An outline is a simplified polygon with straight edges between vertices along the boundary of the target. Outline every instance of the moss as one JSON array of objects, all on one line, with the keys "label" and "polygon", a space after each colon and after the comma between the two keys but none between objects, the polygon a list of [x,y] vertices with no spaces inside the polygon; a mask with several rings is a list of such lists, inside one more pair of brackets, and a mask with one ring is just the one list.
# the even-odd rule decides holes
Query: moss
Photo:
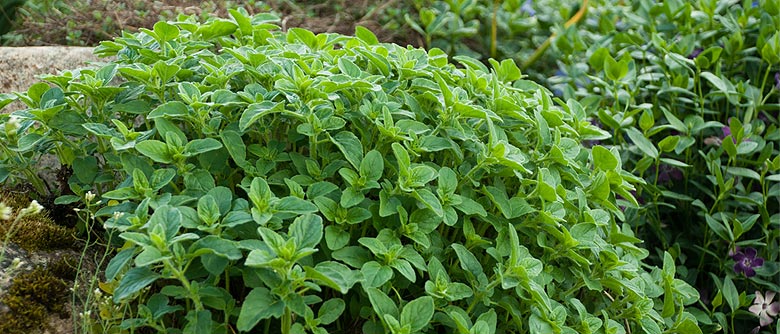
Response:
[{"label": "moss", "polygon": [[78,272],[76,266],[78,263],[78,259],[74,258],[75,257],[69,255],[62,258],[57,261],[50,263],[47,268],[49,272],[50,272],[57,277],[69,281],[73,281],[77,276]]},{"label": "moss", "polygon": [[48,214],[44,211],[36,215],[23,217],[18,223],[12,224],[21,208],[27,207],[31,203],[29,199],[21,195],[8,192],[0,192],[0,200],[10,207],[14,208],[14,217],[9,221],[0,221],[0,236],[3,236],[2,242],[7,233],[12,232],[10,241],[29,251],[48,250],[72,248],[75,242],[75,238],[71,229],[58,225],[49,218]]},{"label": "moss", "polygon": [[0,315],[0,333],[28,333],[45,327],[47,316],[52,313],[64,314],[64,306],[68,296],[68,288],[66,283],[49,270],[39,267],[33,271],[15,277],[5,296],[1,300],[11,311]]}]

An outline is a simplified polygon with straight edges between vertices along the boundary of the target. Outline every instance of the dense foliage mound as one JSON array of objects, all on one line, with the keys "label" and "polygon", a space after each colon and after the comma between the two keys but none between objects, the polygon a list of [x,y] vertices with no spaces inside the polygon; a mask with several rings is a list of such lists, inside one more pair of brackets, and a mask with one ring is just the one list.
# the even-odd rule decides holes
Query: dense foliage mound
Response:
[{"label": "dense foliage mound", "polygon": [[[102,44],[96,51],[117,59],[100,68],[44,78],[55,87],[40,84],[17,97],[30,107],[5,118],[5,175],[35,177],[28,169],[42,154],[52,152],[75,171],[68,184],[74,194],[60,197],[58,203],[102,198],[106,205],[95,213],[109,234],[124,242],[107,268],[102,288],[115,306],[93,318],[103,332],[140,328],[171,333],[283,332],[457,333],[700,333],[696,319],[683,306],[699,300],[697,291],[675,277],[674,259],[667,253],[661,270],[642,263],[648,254],[623,219],[616,197],[636,206],[632,191],[640,179],[623,170],[617,151],[598,146],[583,148],[582,141],[605,139],[610,135],[590,123],[578,102],[552,99],[548,90],[524,79],[513,61],[491,62],[492,69],[469,57],[455,57],[456,66],[438,48],[428,51],[381,43],[366,29],[358,28],[355,37],[293,29],[282,33],[269,15],[248,16],[242,11],[231,11],[232,20],[214,19],[201,24],[187,17]],[[6,94],[0,106],[16,98]]]}]

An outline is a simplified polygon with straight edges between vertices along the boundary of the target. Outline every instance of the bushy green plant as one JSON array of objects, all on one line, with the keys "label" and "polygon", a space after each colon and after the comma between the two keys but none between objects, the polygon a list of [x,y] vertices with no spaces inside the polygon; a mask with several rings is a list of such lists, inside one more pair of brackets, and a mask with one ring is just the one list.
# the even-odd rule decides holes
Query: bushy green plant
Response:
[{"label": "bushy green plant", "polygon": [[[270,15],[251,16],[233,9],[231,20],[213,19],[201,24],[189,16],[104,43],[95,52],[117,59],[97,69],[46,77],[52,88],[37,85],[17,97],[29,107],[11,114],[16,123],[2,144],[9,152],[56,153],[63,165],[72,166],[71,195],[61,196],[58,203],[73,202],[97,193],[108,205],[95,213],[98,221],[124,241],[106,269],[104,288],[123,315],[101,329],[106,333],[143,328],[166,333],[290,332],[351,332],[356,325],[365,333],[621,333],[702,332],[686,306],[700,299],[697,291],[677,277],[673,256],[665,252],[662,268],[648,266],[643,260],[649,255],[624,219],[617,197],[638,206],[631,193],[642,180],[623,170],[618,151],[601,146],[582,147],[582,140],[605,140],[611,136],[586,120],[585,110],[576,100],[560,101],[539,85],[526,81],[513,61],[490,61],[490,69],[473,58],[460,56],[456,67],[440,49],[424,50],[379,43],[370,31],[358,27],[355,37],[314,33],[296,28],[281,32]],[[9,169],[28,156],[2,155]]]}]

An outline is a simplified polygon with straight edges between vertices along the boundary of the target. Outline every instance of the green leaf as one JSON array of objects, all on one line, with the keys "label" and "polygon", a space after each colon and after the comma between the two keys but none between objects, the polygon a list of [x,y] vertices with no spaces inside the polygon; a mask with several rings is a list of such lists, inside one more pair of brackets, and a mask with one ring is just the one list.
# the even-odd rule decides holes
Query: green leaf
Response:
[{"label": "green leaf", "polygon": [[633,142],[643,153],[653,158],[654,159],[658,159],[659,153],[655,146],[640,132],[636,129],[632,127],[626,128],[626,133]]},{"label": "green leaf", "polygon": [[363,148],[361,142],[352,132],[342,131],[331,138],[332,142],[337,146],[344,155],[348,162],[353,166],[355,170],[359,170],[361,162],[363,159]]},{"label": "green leaf", "polygon": [[230,21],[222,19],[217,19],[205,25],[201,25],[197,30],[196,33],[201,35],[204,40],[208,40],[224,36],[227,36],[232,34],[238,29],[238,25]]},{"label": "green leaf", "polygon": [[[313,269],[322,275],[322,277],[314,277],[334,289],[341,292],[342,294],[346,294],[359,279],[357,272],[352,270],[344,264],[332,261],[325,261],[317,264]],[[303,269],[305,269],[308,275],[313,272],[308,267]]]},{"label": "green leaf", "polygon": [[180,32],[178,27],[175,26],[162,21],[154,23],[153,30],[159,42],[163,43],[174,39],[178,37]]},{"label": "green leaf", "polygon": [[310,184],[306,192],[306,197],[311,200],[311,199],[315,199],[321,196],[327,195],[340,188],[331,182],[323,181]]},{"label": "green leaf", "polygon": [[73,160],[73,172],[79,181],[85,184],[89,184],[93,182],[99,171],[98,162],[96,157],[92,156],[87,156],[83,157],[78,157]]},{"label": "green leaf", "polygon": [[739,293],[735,285],[730,277],[726,276],[723,283],[722,290],[723,296],[726,300],[732,312],[734,312],[740,308]]},{"label": "green leaf", "polygon": [[742,167],[727,167],[726,172],[733,175],[752,179],[756,180],[760,180],[760,176],[755,170]]},{"label": "green leaf", "polygon": [[641,318],[640,323],[642,328],[646,334],[662,334],[662,331],[658,324],[655,320],[648,318]]},{"label": "green leaf", "polygon": [[162,84],[166,84],[173,79],[176,75],[181,69],[181,67],[175,64],[169,64],[162,60],[158,60],[154,65],[152,69],[152,74],[157,76]]},{"label": "green leaf", "polygon": [[350,238],[350,234],[342,229],[340,226],[330,225],[325,228],[325,239],[327,247],[332,251],[334,251],[342,248],[349,244]]},{"label": "green leaf", "polygon": [[355,29],[355,36],[359,39],[364,42],[368,45],[374,45],[379,44],[379,41],[375,35],[368,29],[364,27],[360,26],[356,26]]},{"label": "green leaf", "polygon": [[284,110],[284,104],[280,102],[262,101],[264,102],[250,104],[242,114],[239,120],[239,130],[243,132],[247,131],[252,125],[263,117]]},{"label": "green leaf", "polygon": [[121,302],[130,297],[137,292],[151,284],[158,279],[160,275],[146,267],[136,267],[131,269],[123,275],[118,285],[113,292],[113,301],[117,303]]},{"label": "green leaf", "polygon": [[426,327],[433,317],[434,311],[434,302],[432,297],[428,296],[423,296],[412,301],[405,305],[401,311],[400,322],[402,326],[410,325],[413,332],[417,332]]},{"label": "green leaf", "polygon": [[414,187],[422,187],[438,177],[435,169],[429,166],[423,165],[419,165],[414,167],[410,170],[408,181],[411,182]]},{"label": "green leaf", "polygon": [[104,137],[104,138],[117,137],[121,136],[121,134],[115,130],[110,128],[106,124],[98,123],[86,123],[81,125],[88,131],[93,134],[97,136]]},{"label": "green leaf", "polygon": [[438,187],[437,192],[439,193],[440,197],[446,195],[454,194],[456,190],[457,186],[457,176],[451,168],[447,167],[443,167],[439,170],[438,181]]},{"label": "green leaf", "polygon": [[340,298],[331,298],[324,302],[319,309],[317,318],[320,322],[321,325],[327,325],[336,321],[345,309],[346,303]]},{"label": "green leaf", "polygon": [[314,204],[309,201],[293,196],[288,196],[278,200],[275,205],[274,209],[279,212],[292,213],[302,215],[317,212],[319,208]]},{"label": "green leaf", "polygon": [[424,189],[418,189],[413,191],[414,197],[423,204],[434,212],[437,216],[442,217],[444,213],[442,205],[438,198],[430,190],[422,188]]},{"label": "green leaf", "polygon": [[314,33],[308,30],[301,28],[292,28],[288,30],[287,39],[288,43],[293,43],[297,41],[301,42],[306,45],[313,49],[317,49],[317,39]]},{"label": "green leaf", "polygon": [[243,141],[241,136],[238,132],[230,130],[225,130],[220,133],[220,137],[224,145],[231,157],[238,166],[241,167],[245,166],[247,164],[246,159],[246,146]]},{"label": "green leaf", "polygon": [[379,152],[375,150],[370,150],[365,156],[362,160],[360,164],[360,175],[364,177],[368,180],[374,181],[378,181],[381,177],[384,171],[384,160],[382,156]]},{"label": "green leaf", "polygon": [[375,261],[369,261],[364,264],[361,269],[361,272],[363,276],[362,285],[365,288],[376,288],[380,287],[390,280],[393,276],[393,272],[391,268],[387,266],[382,265]]},{"label": "green leaf", "polygon": [[212,328],[213,322],[211,316],[211,312],[208,310],[196,311],[198,310],[191,310],[186,316],[187,322],[184,328],[182,333],[189,334],[208,334],[212,333]]},{"label": "green leaf", "polygon": [[658,144],[658,146],[662,152],[669,152],[674,151],[681,137],[677,136],[667,136],[667,137],[661,140]]},{"label": "green leaf", "polygon": [[374,310],[377,315],[389,315],[397,318],[399,315],[398,307],[386,294],[376,288],[367,288],[365,290],[368,295],[371,304]]},{"label": "green leaf", "polygon": [[105,270],[105,276],[107,281],[113,281],[119,273],[128,264],[135,254],[138,248],[134,248],[130,247],[132,248],[127,248],[121,251],[114,256],[108,264]]},{"label": "green leaf", "polygon": [[57,197],[54,202],[54,204],[59,205],[64,205],[73,203],[77,202],[81,200],[81,197],[73,195],[64,195]]},{"label": "green leaf", "polygon": [[175,170],[168,168],[161,168],[155,170],[152,174],[150,181],[149,179],[150,186],[152,190],[157,191],[169,184],[177,175]]},{"label": "green leaf", "polygon": [[663,264],[663,268],[662,271],[664,275],[664,279],[670,281],[674,279],[675,273],[676,268],[675,263],[672,257],[668,252],[664,252]]},{"label": "green leaf", "polygon": [[460,244],[455,243],[450,246],[455,250],[459,260],[461,268],[472,274],[476,278],[484,274],[483,270],[481,265],[477,259],[470,251]]},{"label": "green leaf", "polygon": [[215,199],[209,195],[205,195],[198,200],[197,208],[197,212],[200,219],[207,225],[211,225],[219,219],[220,215],[220,211]]},{"label": "green leaf", "polygon": [[597,168],[605,171],[614,170],[618,167],[618,159],[613,155],[611,151],[601,145],[597,145],[592,148],[592,153],[594,165]]},{"label": "green leaf", "polygon": [[224,258],[231,260],[237,260],[242,259],[243,255],[236,242],[231,240],[224,239],[214,235],[209,235],[194,242],[190,248],[192,251],[200,249],[207,249],[212,253]]},{"label": "green leaf", "polygon": [[124,200],[134,198],[139,195],[133,187],[125,187],[112,190],[104,193],[102,197],[106,199]]},{"label": "green leaf", "polygon": [[487,216],[487,212],[481,204],[468,197],[462,196],[460,197],[462,201],[460,204],[454,204],[453,206],[462,212],[467,215],[478,215],[483,217]]},{"label": "green leaf", "polygon": [[737,152],[737,148],[734,142],[735,138],[731,135],[724,137],[721,142],[721,146],[727,153],[730,158],[736,158]]},{"label": "green leaf", "polygon": [[648,109],[645,109],[640,117],[639,124],[642,131],[646,131],[653,127],[655,123],[655,121],[654,116],[652,110]]},{"label": "green leaf", "polygon": [[230,15],[236,22],[238,24],[241,35],[246,36],[251,36],[253,28],[252,27],[251,18],[245,15],[240,11],[236,9],[229,9],[228,11]]},{"label": "green leaf", "polygon": [[155,128],[162,139],[163,138],[167,138],[171,135],[175,135],[179,140],[183,142],[187,140],[186,136],[180,128],[175,124],[171,121],[167,119],[163,118],[155,118],[154,120]]},{"label": "green leaf", "polygon": [[730,229],[725,226],[720,222],[710,215],[705,213],[705,221],[710,229],[724,241],[733,241],[734,238],[731,235]]},{"label": "green leaf", "polygon": [[215,139],[211,138],[206,138],[204,139],[196,139],[191,141],[186,144],[184,148],[183,155],[188,156],[188,157],[215,150],[222,148],[222,143]]},{"label": "green leaf", "polygon": [[607,78],[611,80],[616,81],[621,79],[627,74],[628,70],[628,61],[623,60],[617,61],[610,55],[608,54],[604,56],[604,70]]},{"label": "green leaf", "polygon": [[397,143],[392,143],[391,147],[396,158],[397,162],[399,166],[399,173],[402,175],[408,175],[411,164],[410,158],[408,153],[404,147]]},{"label": "green leaf", "polygon": [[601,47],[592,54],[588,60],[588,62],[595,71],[600,71],[604,68],[605,58],[610,56],[609,51],[606,47]]},{"label": "green leaf", "polygon": [[146,140],[135,145],[136,150],[140,153],[152,159],[153,161],[161,163],[173,163],[173,157],[168,148],[166,144],[160,141],[154,140]]},{"label": "green leaf", "polygon": [[323,227],[322,218],[316,215],[306,214],[296,218],[289,228],[289,236],[296,240],[297,249],[310,248],[314,248],[319,244],[323,234]]},{"label": "green leaf", "polygon": [[351,61],[344,57],[338,58],[338,67],[341,73],[353,78],[360,78],[363,73],[361,69]]},{"label": "green leaf", "polygon": [[253,289],[246,297],[243,304],[238,318],[236,324],[237,329],[244,332],[249,331],[255,327],[260,321],[271,317],[278,318],[284,313],[284,303],[273,296],[269,290],[263,287],[259,287]]},{"label": "green leaf", "polygon": [[703,72],[699,75],[704,78],[708,81],[714,86],[721,92],[728,97],[731,91],[727,82],[723,79],[714,75],[713,73],[707,72]]}]

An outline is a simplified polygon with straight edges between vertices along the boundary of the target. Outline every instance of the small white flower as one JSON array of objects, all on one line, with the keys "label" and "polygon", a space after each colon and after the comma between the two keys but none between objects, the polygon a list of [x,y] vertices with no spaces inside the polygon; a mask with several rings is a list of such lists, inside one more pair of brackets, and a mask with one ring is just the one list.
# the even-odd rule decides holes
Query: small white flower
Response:
[{"label": "small white flower", "polygon": [[33,200],[29,205],[29,206],[21,211],[20,215],[23,216],[30,215],[34,215],[39,213],[43,210],[43,206],[40,205],[37,201],[38,200]]},{"label": "small white flower", "polygon": [[20,120],[19,116],[11,115],[8,119],[5,124],[6,128],[6,132],[8,133],[16,131],[20,126]]},{"label": "small white flower", "polygon": [[113,219],[116,221],[120,219],[123,215],[124,213],[119,211],[115,211],[113,215]]},{"label": "small white flower", "polygon": [[12,208],[5,205],[5,203],[0,202],[0,220],[10,220],[12,216],[13,212]]},{"label": "small white flower", "polygon": [[85,195],[85,199],[88,203],[95,199],[95,194],[90,191],[88,191]]},{"label": "small white flower", "polygon": [[780,313],[780,302],[771,302],[776,294],[775,292],[768,291],[762,295],[760,291],[756,291],[753,305],[749,309],[750,312],[759,317],[761,327],[767,326],[773,322],[773,318]]},{"label": "small white flower", "polygon": [[98,288],[96,288],[93,292],[94,296],[97,298],[103,297],[102,296],[102,291]]}]

